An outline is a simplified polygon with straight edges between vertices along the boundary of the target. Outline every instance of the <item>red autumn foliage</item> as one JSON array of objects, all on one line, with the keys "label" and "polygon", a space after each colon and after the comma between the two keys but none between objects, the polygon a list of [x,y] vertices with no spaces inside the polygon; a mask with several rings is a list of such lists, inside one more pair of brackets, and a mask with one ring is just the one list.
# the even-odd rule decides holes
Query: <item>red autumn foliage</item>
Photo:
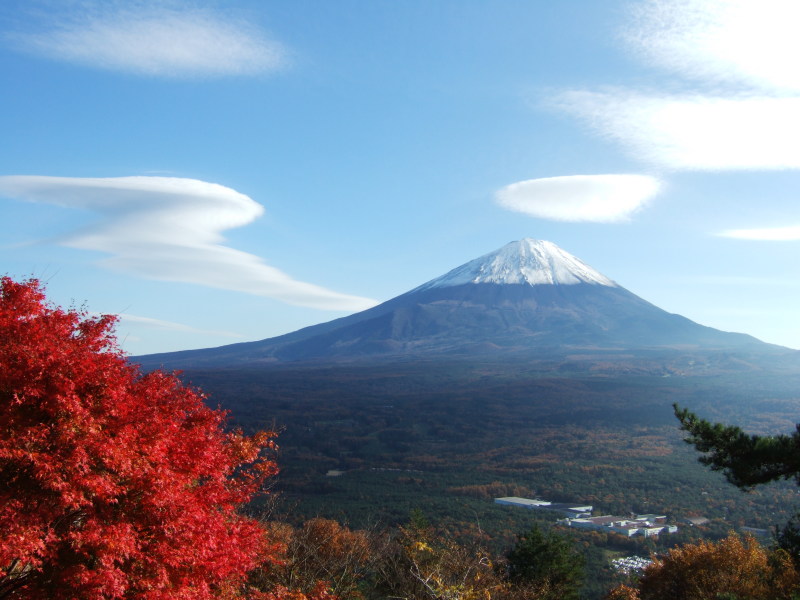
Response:
[{"label": "red autumn foliage", "polygon": [[[37,280],[18,283],[6,277],[0,280],[0,598],[39,599],[199,599],[239,597],[246,573],[274,553],[257,521],[238,515],[235,509],[250,499],[277,467],[263,452],[272,447],[271,434],[248,436],[224,430],[225,413],[207,408],[200,393],[181,384],[175,376],[161,372],[144,374],[126,361],[113,336],[114,316],[91,317],[77,310],[65,310],[49,305]],[[276,590],[274,597],[291,597],[289,593]]]}]

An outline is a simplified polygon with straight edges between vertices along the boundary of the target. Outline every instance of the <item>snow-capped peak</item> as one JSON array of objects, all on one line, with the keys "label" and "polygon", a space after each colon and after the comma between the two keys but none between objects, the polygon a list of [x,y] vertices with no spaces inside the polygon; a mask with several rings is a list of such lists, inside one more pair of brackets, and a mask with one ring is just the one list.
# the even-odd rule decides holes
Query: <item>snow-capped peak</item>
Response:
[{"label": "snow-capped peak", "polygon": [[616,283],[596,271],[574,256],[566,252],[551,242],[527,238],[507,244],[498,250],[471,261],[421,286],[416,290],[472,284],[487,283],[493,284],[568,285],[583,283],[616,287]]}]

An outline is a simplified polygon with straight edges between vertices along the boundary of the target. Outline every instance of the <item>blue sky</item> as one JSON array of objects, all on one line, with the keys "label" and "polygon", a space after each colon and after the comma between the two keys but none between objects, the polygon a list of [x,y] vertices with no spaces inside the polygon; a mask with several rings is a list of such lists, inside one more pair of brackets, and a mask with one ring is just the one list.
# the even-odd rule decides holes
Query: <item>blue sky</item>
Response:
[{"label": "blue sky", "polygon": [[635,293],[667,310],[724,330],[746,332],[773,343],[800,348],[800,210],[800,76],[794,64],[800,48],[793,26],[800,16],[795,0],[533,1],[364,0],[271,2],[250,0],[6,0],[0,7],[0,132],[0,218],[6,227],[0,247],[3,273],[45,280],[52,301],[121,316],[118,337],[129,354],[214,346],[269,337],[347,314],[391,298],[512,240],[530,237],[552,241]]}]

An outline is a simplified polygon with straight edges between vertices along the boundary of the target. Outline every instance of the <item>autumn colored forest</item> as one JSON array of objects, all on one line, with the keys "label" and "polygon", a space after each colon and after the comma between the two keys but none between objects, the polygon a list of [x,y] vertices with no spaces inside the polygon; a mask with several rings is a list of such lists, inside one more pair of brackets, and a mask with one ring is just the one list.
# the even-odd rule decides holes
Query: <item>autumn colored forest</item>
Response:
[{"label": "autumn colored forest", "polygon": [[[743,493],[697,462],[697,453],[685,443],[671,405],[677,402],[715,420],[744,423],[756,433],[793,431],[800,376],[753,373],[684,378],[649,375],[610,376],[583,372],[569,377],[515,365],[417,363],[392,366],[186,372],[182,377],[208,391],[215,401],[231,411],[233,421],[248,429],[281,429],[281,472],[275,485],[295,511],[306,516],[345,517],[350,524],[365,525],[377,521],[401,524],[412,509],[423,509],[431,519],[470,529],[478,514],[481,525],[507,542],[516,536],[520,513],[491,505],[494,498],[507,495],[536,496],[553,501],[593,504],[602,514],[661,513],[676,519],[693,516],[708,517],[713,535],[724,536],[731,528],[750,527],[765,529],[789,519],[795,513],[796,485],[777,484]],[[331,470],[344,472],[340,477],[325,476]]]},{"label": "autumn colored forest", "polygon": [[[406,598],[410,599],[731,598],[792,598],[800,594],[800,579],[793,544],[753,538],[749,532],[788,522],[796,510],[797,487],[793,481],[742,492],[696,461],[696,452],[684,443],[670,405],[677,401],[710,418],[742,422],[763,433],[791,430],[798,381],[790,375],[715,373],[706,377],[680,378],[654,372],[614,373],[592,370],[557,372],[541,366],[449,363],[248,371],[212,371],[184,373],[143,372],[118,350],[113,333],[114,319],[50,305],[39,282],[1,279],[0,294],[0,599],[245,598],[270,600]],[[598,532],[577,533],[556,524],[557,514],[495,505],[493,498],[512,495],[594,504],[603,514],[658,513],[681,525],[679,533],[645,540]],[[612,559],[632,555],[654,557],[650,566],[632,573],[613,569]],[[685,517],[706,517],[708,522],[696,528],[683,525]]]}]

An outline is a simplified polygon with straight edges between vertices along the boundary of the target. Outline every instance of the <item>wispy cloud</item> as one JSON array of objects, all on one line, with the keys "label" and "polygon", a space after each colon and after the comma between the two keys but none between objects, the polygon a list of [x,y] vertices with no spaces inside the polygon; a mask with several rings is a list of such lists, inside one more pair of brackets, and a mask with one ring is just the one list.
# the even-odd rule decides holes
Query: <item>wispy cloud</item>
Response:
[{"label": "wispy cloud", "polygon": [[796,58],[800,53],[800,38],[797,34],[797,24],[800,19],[800,4],[792,0],[650,0],[633,6],[631,22],[622,36],[639,52],[655,64],[706,84],[710,81],[715,83],[741,85],[749,89],[796,92],[800,91],[800,73],[796,67]]},{"label": "wispy cloud", "polygon": [[71,7],[69,11],[56,11],[57,17],[48,22],[42,22],[36,30],[6,33],[3,37],[19,49],[53,59],[92,67],[158,77],[196,77],[255,74],[282,68],[287,62],[285,48],[256,27],[225,12],[200,9],[189,3],[171,3],[166,6],[151,2],[89,2]]},{"label": "wispy cloud", "polygon": [[737,239],[763,241],[795,241],[800,240],[800,224],[793,226],[789,226],[769,228],[738,229],[728,230],[719,233],[718,236]]},{"label": "wispy cloud", "polygon": [[790,287],[795,288],[800,287],[800,282],[792,278],[776,278],[745,276],[740,275],[734,276],[707,275],[681,278],[678,283],[688,283],[694,285],[731,286],[748,286],[761,287],[765,286],[776,287]]},{"label": "wispy cloud", "polygon": [[561,221],[622,222],[659,192],[661,185],[657,178],[641,175],[607,174],[603,175],[579,175],[534,179],[518,182],[505,187],[496,192],[495,201],[504,208],[540,218]]},{"label": "wispy cloud", "polygon": [[140,325],[157,329],[205,335],[213,335],[232,338],[243,338],[243,335],[229,331],[211,330],[200,329],[179,323],[124,313],[120,313],[118,316],[120,320],[125,323]]},{"label": "wispy cloud", "polygon": [[249,224],[263,213],[263,207],[247,196],[227,187],[198,180],[164,177],[76,178],[36,176],[1,176],[0,195],[22,200],[86,209],[101,216],[97,223],[56,240],[62,245],[106,253],[112,256],[100,262],[105,267],[151,279],[192,283],[274,298],[291,304],[321,309],[349,311],[363,310],[375,304],[375,300],[338,293],[313,284],[298,281],[255,256],[223,245],[222,231]]},{"label": "wispy cloud", "polygon": [[668,81],[668,88],[681,87],[692,91],[676,94],[621,88],[601,90],[574,90],[555,95],[554,106],[579,117],[601,135],[619,142],[633,156],[661,168],[679,170],[759,170],[800,169],[800,122],[796,117],[800,108],[800,73],[794,63],[800,51],[800,37],[796,36],[795,26],[800,16],[800,6],[795,0],[766,0],[757,3],[749,0],[650,0],[635,6],[631,25],[624,36],[637,53],[652,64],[672,72],[679,77]]},{"label": "wispy cloud", "polygon": [[561,107],[577,115],[603,136],[621,143],[633,157],[661,167],[678,170],[721,170],[750,169],[767,170],[800,169],[800,97],[722,97],[696,94],[683,96],[641,94],[622,89],[599,91],[571,91],[561,94],[557,100]]}]

